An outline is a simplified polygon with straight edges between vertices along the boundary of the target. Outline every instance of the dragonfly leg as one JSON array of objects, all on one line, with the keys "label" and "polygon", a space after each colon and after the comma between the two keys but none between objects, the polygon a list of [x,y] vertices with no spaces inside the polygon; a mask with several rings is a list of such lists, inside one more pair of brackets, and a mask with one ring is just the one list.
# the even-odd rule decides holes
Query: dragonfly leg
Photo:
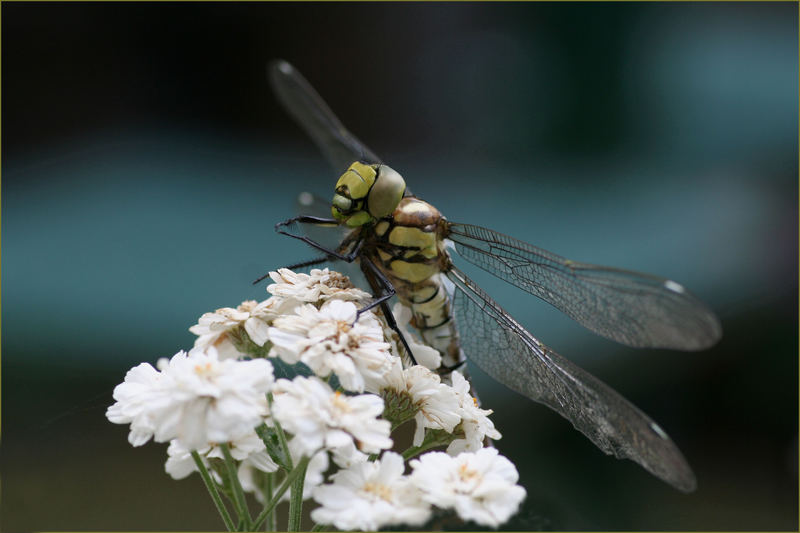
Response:
[{"label": "dragonfly leg", "polygon": [[281,232],[278,228],[286,226],[296,222],[302,223],[323,224],[329,224],[340,225],[339,221],[333,218],[320,217],[309,215],[300,215],[276,224],[276,231]]},{"label": "dragonfly leg", "polygon": [[302,262],[297,263],[284,267],[291,270],[317,265],[336,260],[334,256],[326,256],[313,259]]},{"label": "dragonfly leg", "polygon": [[362,258],[361,264],[368,268],[374,278],[372,278],[376,283],[373,289],[380,293],[380,296],[374,295],[377,298],[368,305],[358,311],[359,315],[364,312],[384,303],[397,293],[391,283],[379,269],[368,258]]},{"label": "dragonfly leg", "polygon": [[359,239],[352,251],[345,254],[341,253],[339,249],[335,250],[330,249],[303,235],[298,235],[284,229],[294,223],[323,224],[338,224],[337,220],[304,215],[295,217],[279,223],[275,225],[276,232],[302,241],[312,247],[323,252],[327,256],[350,263],[351,263],[357,258],[363,243],[363,239]]},{"label": "dragonfly leg", "polygon": [[397,334],[413,366],[418,364],[415,358],[388,305],[388,300],[396,294],[394,287],[380,270],[367,257],[362,257],[361,262],[363,272],[373,290],[380,295],[366,307],[362,308],[357,311],[356,322],[362,313],[377,306],[381,307],[388,326]]},{"label": "dragonfly leg", "polygon": [[[339,223],[334,219],[329,219],[311,216],[297,216],[276,224],[275,229],[279,234],[285,235],[302,241],[325,254],[325,256],[294,264],[287,267],[291,270],[304,267],[340,260],[351,263],[357,258],[363,244],[363,239],[358,240],[352,250],[345,255],[338,250],[332,250],[302,235],[297,235],[290,232],[284,228],[294,223],[308,223],[312,224],[329,223]],[[269,276],[269,272],[254,281],[253,284],[256,284]],[[342,244],[349,246],[352,241],[351,239]]]},{"label": "dragonfly leg", "polygon": [[442,365],[436,369],[441,373],[448,374],[455,370],[459,370],[466,365],[466,359],[465,359],[455,364],[450,366]]}]

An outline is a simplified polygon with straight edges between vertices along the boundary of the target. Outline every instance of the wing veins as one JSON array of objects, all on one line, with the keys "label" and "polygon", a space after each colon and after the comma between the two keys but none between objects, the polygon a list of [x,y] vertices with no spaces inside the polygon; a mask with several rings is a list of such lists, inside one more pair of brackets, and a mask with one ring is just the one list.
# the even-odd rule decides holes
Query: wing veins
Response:
[{"label": "wing veins", "polygon": [[464,224],[450,223],[447,237],[454,242],[460,256],[490,273],[546,301],[589,329],[612,340],[633,346],[646,347],[658,347],[692,350],[707,348],[721,337],[721,328],[715,315],[680,285],[667,279],[626,270],[575,262],[483,227]]},{"label": "wing veins", "polygon": [[[517,333],[521,327],[506,313],[498,313],[498,306],[491,304],[488,299],[481,296],[479,288],[456,268],[452,268],[452,270],[447,274],[464,296],[468,298],[483,311],[485,315],[491,317],[500,327],[504,327]],[[537,340],[530,335],[524,336],[518,334],[521,341],[528,347],[530,352],[546,366],[550,367],[554,362],[545,357],[541,350]],[[562,407],[566,406],[566,402],[562,400],[558,395],[556,398]],[[555,376],[566,386],[568,385],[561,375]],[[491,308],[494,313],[489,313],[485,312],[487,308]],[[470,289],[469,291],[462,289],[461,284]],[[566,374],[557,364],[557,368]],[[575,382],[571,375],[571,382]],[[570,389],[565,386],[565,390]]]},{"label": "wing veins", "polygon": [[455,267],[446,274],[457,288],[456,298],[461,304],[454,304],[459,322],[467,321],[462,340],[469,359],[476,363],[494,378],[512,389],[548,406],[567,419],[605,453],[633,460],[658,477],[682,491],[694,490],[696,483],[690,468],[672,441],[655,430],[657,424],[600,380],[576,366],[540,342],[520,325],[474,283]]},{"label": "wing veins", "polygon": [[278,99],[288,113],[308,134],[323,153],[335,171],[342,172],[353,162],[357,160],[372,163],[379,163],[380,159],[367,147],[350,132],[346,128],[308,81],[289,62],[277,60],[270,63],[268,71],[271,85]]}]

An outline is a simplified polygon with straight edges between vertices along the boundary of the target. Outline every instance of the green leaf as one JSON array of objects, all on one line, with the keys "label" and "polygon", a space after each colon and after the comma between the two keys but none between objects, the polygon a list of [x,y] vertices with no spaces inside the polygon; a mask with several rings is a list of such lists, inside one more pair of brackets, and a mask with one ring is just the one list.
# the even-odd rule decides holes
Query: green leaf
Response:
[{"label": "green leaf", "polygon": [[290,471],[292,468],[291,459],[287,457],[284,452],[279,434],[276,428],[271,428],[264,423],[254,429],[265,445],[267,452],[275,463],[285,470]]}]

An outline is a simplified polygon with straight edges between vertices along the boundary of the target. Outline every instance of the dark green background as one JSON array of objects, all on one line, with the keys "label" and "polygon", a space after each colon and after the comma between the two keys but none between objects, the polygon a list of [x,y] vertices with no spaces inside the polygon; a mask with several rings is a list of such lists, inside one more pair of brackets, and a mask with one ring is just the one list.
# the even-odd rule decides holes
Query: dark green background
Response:
[{"label": "dark green background", "polygon": [[39,530],[205,530],[222,528],[197,476],[175,483],[163,471],[165,445],[128,446],[125,428],[104,419],[112,388],[130,367],[192,346],[189,328],[203,312],[267,294],[249,282],[269,269],[308,258],[312,253],[272,232],[274,223],[292,215],[294,195],[307,189],[329,197],[336,175],[277,105],[266,84],[265,63],[284,57],[306,74],[350,128],[405,177],[412,189],[452,219],[488,226],[575,259],[658,273],[682,282],[718,312],[726,333],[720,345],[701,353],[626,349],[590,334],[541,302],[466,268],[539,339],[593,372],[651,415],[671,434],[697,472],[699,490],[681,495],[631,463],[607,458],[558,416],[479,377],[479,389],[504,437],[497,446],[516,463],[529,496],[515,529],[798,529],[797,454],[798,5],[790,3],[502,4],[32,4],[2,3],[2,496],[0,529],[7,532]]}]

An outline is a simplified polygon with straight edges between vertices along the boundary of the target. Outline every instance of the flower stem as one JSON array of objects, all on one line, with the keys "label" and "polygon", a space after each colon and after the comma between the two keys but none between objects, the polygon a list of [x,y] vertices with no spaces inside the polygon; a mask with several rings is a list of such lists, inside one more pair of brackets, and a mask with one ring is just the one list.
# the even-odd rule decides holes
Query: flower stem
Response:
[{"label": "flower stem", "polygon": [[429,430],[426,431],[423,442],[418,446],[413,446],[408,448],[401,454],[406,461],[428,450],[434,448],[447,445],[452,441],[454,437],[443,430]]},{"label": "flower stem", "polygon": [[395,420],[391,422],[391,428],[390,433],[393,433],[397,428],[401,426],[406,422],[412,418],[407,418],[409,419],[399,420]]},{"label": "flower stem", "polygon": [[424,452],[431,448],[436,446],[426,446],[422,445],[417,447],[412,446],[405,450],[402,454],[404,460],[406,461]]},{"label": "flower stem", "polygon": [[198,453],[192,450],[191,454],[209,493],[217,508],[228,531],[235,531],[236,529],[228,511],[221,498],[215,484],[210,475]]},{"label": "flower stem", "polygon": [[293,483],[290,498],[289,516],[288,520],[287,531],[299,531],[301,526],[303,501],[303,491],[306,471],[308,462],[300,464],[296,467],[301,471]]},{"label": "flower stem", "polygon": [[[285,455],[287,466],[288,464],[288,470],[293,470],[294,466],[285,433],[277,420],[273,420],[275,427],[275,433],[276,433],[281,447]],[[273,395],[270,391],[267,395],[268,403],[271,409],[273,402]]]},{"label": "flower stem", "polygon": [[324,531],[328,528],[328,524],[322,524],[318,523],[314,525],[310,531],[313,533]]},{"label": "flower stem", "polygon": [[244,523],[245,528],[249,530],[252,528],[251,518],[247,504],[241,484],[238,478],[237,468],[234,460],[230,453],[229,447],[227,443],[221,443],[220,447],[223,453],[224,458],[229,481],[233,495],[233,501],[239,517]]},{"label": "flower stem", "polygon": [[289,473],[280,486],[274,493],[272,498],[256,518],[253,523],[253,530],[258,529],[267,518],[280,501],[281,497],[300,474],[302,470],[304,474],[310,458],[306,457],[302,457],[295,468]]},{"label": "flower stem", "polygon": [[283,449],[286,459],[286,461],[290,470],[294,469],[293,461],[291,455],[285,433],[282,428],[280,424],[277,420],[274,420],[276,430],[281,447]]},{"label": "flower stem", "polygon": [[[272,500],[274,487],[273,485],[275,473],[267,473],[264,477],[263,494],[265,503]],[[273,512],[266,517],[265,527],[265,531],[276,531],[277,527],[276,514]]]}]

